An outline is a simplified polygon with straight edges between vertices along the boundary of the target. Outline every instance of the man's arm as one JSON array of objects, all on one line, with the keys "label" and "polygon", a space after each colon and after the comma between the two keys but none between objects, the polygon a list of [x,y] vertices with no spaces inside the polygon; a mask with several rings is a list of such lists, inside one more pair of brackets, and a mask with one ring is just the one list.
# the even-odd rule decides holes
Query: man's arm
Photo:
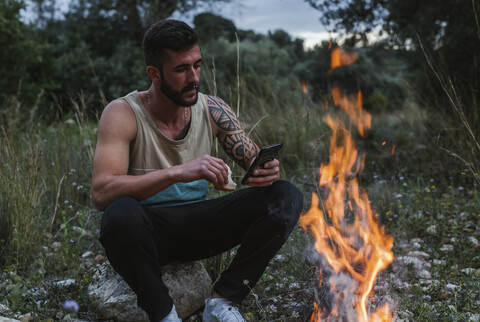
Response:
[{"label": "man's arm", "polygon": [[174,183],[181,182],[188,182],[205,179],[217,185],[225,185],[228,181],[227,170],[223,160],[206,155],[180,165],[137,176],[127,175],[129,160],[129,152],[131,143],[135,139],[137,130],[136,119],[132,110],[124,100],[116,100],[109,104],[102,114],[98,129],[98,138],[93,165],[92,186],[92,196],[94,204],[99,210],[103,210],[112,202],[122,197],[128,196],[139,200],[143,200],[163,190]]},{"label": "man's arm", "polygon": [[[259,152],[259,148],[254,141],[250,139],[242,128],[240,123],[234,112],[222,99],[212,96],[207,95],[206,98],[211,118],[214,133],[218,138],[221,145],[225,152],[237,163],[244,169],[247,170]],[[279,178],[279,160],[274,160],[266,163],[262,169],[255,169],[254,176],[249,179],[249,185],[254,186],[264,186],[269,185]]]}]

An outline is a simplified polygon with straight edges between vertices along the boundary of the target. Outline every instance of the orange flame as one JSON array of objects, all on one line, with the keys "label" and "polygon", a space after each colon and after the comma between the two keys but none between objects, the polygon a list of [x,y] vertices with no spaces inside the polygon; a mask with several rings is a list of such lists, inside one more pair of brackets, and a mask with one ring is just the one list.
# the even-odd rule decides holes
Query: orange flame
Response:
[{"label": "orange flame", "polygon": [[[372,209],[366,192],[360,189],[356,177],[363,168],[365,157],[359,155],[354,143],[351,132],[340,117],[335,118],[330,115],[326,117],[326,122],[333,132],[330,141],[329,164],[321,164],[319,185],[323,188],[326,198],[323,202],[323,210],[319,209],[319,196],[313,192],[310,210],[300,218],[300,226],[311,233],[315,240],[315,249],[324,259],[333,272],[328,278],[331,293],[334,297],[332,302],[333,306],[328,313],[320,307],[319,303],[315,303],[311,321],[330,320],[341,315],[349,321],[356,318],[357,321],[391,321],[390,307],[386,304],[370,315],[367,309],[367,301],[378,273],[389,265],[393,260],[393,238],[386,234],[383,228],[378,225],[375,214]],[[338,87],[332,90],[334,103],[349,116],[351,123],[356,124],[359,134],[363,136],[371,124],[371,115],[362,109],[362,97],[360,92],[356,97],[342,96]],[[349,282],[345,284],[345,277]],[[332,57],[332,69],[334,64]]]},{"label": "orange flame", "polygon": [[357,53],[355,52],[347,52],[340,48],[341,47],[336,47],[333,51],[331,57],[331,66],[330,71],[342,66],[351,64],[355,62],[357,58]]},{"label": "orange flame", "polygon": [[302,91],[305,95],[306,94],[308,93],[308,90],[306,82],[305,82],[303,79],[301,83]]}]

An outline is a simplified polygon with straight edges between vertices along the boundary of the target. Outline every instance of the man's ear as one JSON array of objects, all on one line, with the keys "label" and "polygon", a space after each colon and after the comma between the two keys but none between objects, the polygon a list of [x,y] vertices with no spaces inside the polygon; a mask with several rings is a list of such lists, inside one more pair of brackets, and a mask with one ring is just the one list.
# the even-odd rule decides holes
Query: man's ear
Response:
[{"label": "man's ear", "polygon": [[148,74],[152,81],[161,79],[160,78],[160,72],[158,68],[153,66],[147,66],[146,69],[147,74]]}]

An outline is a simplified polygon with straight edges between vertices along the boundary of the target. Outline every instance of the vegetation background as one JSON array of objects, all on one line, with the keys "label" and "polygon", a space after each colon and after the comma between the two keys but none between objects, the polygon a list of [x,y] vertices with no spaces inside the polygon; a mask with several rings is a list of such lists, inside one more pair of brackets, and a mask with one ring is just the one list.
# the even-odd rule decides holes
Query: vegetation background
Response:
[{"label": "vegetation background", "polygon": [[[283,177],[297,185],[304,193],[308,210],[311,192],[319,189],[317,183],[320,164],[328,161],[328,138],[330,131],[324,122],[331,89],[339,84],[347,93],[362,90],[365,109],[373,115],[373,123],[366,139],[357,143],[359,149],[367,155],[365,168],[359,179],[368,192],[380,221],[397,241],[422,238],[421,249],[443,263],[431,273],[440,286],[424,288],[411,276],[409,290],[392,288],[391,293],[397,295],[399,311],[408,309],[411,319],[417,321],[446,320],[468,320],[480,310],[480,284],[478,275],[464,275],[462,269],[480,269],[480,202],[478,191],[480,164],[480,115],[478,105],[480,90],[480,33],[478,0],[419,1],[415,0],[348,0],[342,1],[308,0],[328,29],[344,36],[306,49],[302,40],[293,37],[281,29],[264,34],[237,29],[233,22],[209,11],[195,16],[193,23],[199,34],[204,61],[201,91],[222,97],[235,109],[246,129],[260,145],[284,141],[281,157]],[[101,214],[93,209],[89,193],[98,117],[107,102],[136,89],[141,90],[149,86],[141,51],[141,41],[144,30],[154,21],[171,16],[174,11],[186,13],[201,4],[223,1],[83,0],[71,1],[67,11],[61,15],[54,1],[0,0],[0,227],[0,304],[7,305],[13,318],[29,312],[38,320],[52,320],[67,317],[61,306],[70,298],[79,303],[78,318],[96,320],[96,312],[86,291],[95,262],[81,257],[89,252],[102,255],[103,250],[95,239]],[[303,230],[297,228],[281,254],[282,266],[271,266],[255,290],[257,304],[244,307],[249,320],[306,320],[313,309],[312,273],[315,266],[306,256],[310,238]],[[357,63],[329,72],[330,49],[338,45],[358,53]],[[213,277],[226,266],[231,253],[204,262]],[[69,278],[76,279],[75,289],[63,290],[52,282]],[[35,7],[35,18],[28,23],[20,13],[27,4]],[[293,298],[304,304],[294,310],[278,303]],[[459,284],[458,288],[445,295],[440,285]],[[440,251],[445,244],[453,244],[455,251],[450,253]],[[33,292],[41,286],[48,291],[48,296]],[[372,33],[380,35],[374,43],[368,38]],[[436,227],[436,234],[427,233],[432,224]],[[233,172],[240,177],[242,172],[237,168]],[[393,247],[397,257],[402,250]]]}]

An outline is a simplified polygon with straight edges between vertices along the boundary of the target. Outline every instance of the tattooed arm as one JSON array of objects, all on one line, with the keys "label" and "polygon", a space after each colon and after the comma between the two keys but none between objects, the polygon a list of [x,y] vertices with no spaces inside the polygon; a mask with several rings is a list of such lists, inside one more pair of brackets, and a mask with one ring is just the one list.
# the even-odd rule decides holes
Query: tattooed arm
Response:
[{"label": "tattooed arm", "polygon": [[[224,101],[217,97],[205,95],[211,118],[213,131],[215,136],[217,136],[222,147],[229,156],[244,169],[247,170],[259,151],[258,145],[247,136],[234,112]],[[255,170],[254,175],[249,181],[249,185],[256,186],[264,186],[272,183],[279,178],[279,164],[278,160],[274,160],[265,164],[263,169],[259,169]]]}]

